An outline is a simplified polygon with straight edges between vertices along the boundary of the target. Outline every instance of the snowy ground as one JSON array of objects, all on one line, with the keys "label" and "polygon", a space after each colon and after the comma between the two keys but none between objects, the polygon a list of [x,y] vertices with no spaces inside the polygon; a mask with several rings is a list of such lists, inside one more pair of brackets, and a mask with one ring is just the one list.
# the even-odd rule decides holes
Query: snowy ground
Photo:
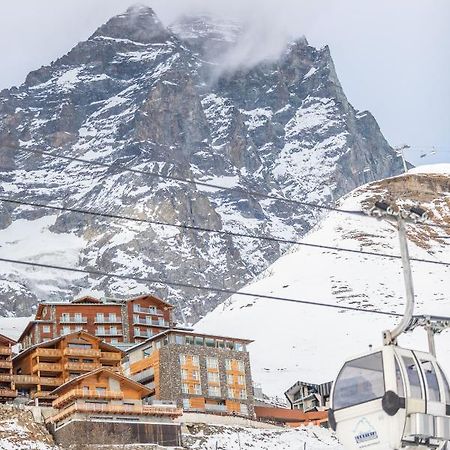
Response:
[{"label": "snowy ground", "polygon": [[[254,381],[262,384],[264,392],[272,396],[281,396],[285,390],[298,380],[314,382],[330,381],[335,377],[344,359],[368,351],[370,345],[377,347],[382,344],[381,331],[392,328],[399,318],[362,312],[365,308],[402,313],[404,308],[404,292],[401,263],[398,259],[389,259],[372,256],[295,246],[290,253],[280,258],[253,283],[241,290],[256,294],[252,296],[235,295],[211,312],[196,325],[196,329],[206,332],[249,338],[256,341],[249,346]],[[399,254],[398,237],[393,224],[369,218],[331,213],[321,224],[304,238],[303,242],[394,254]],[[413,262],[412,266],[417,302],[416,314],[450,315],[450,267]],[[450,246],[442,239],[428,237],[430,231],[412,225],[409,232],[411,257],[450,262]],[[262,294],[361,308],[361,312],[352,312],[329,308],[260,298],[257,294]],[[437,337],[438,356],[445,370],[450,374],[450,331]],[[355,209],[372,194],[371,187],[366,186],[347,196],[341,206],[346,209]],[[450,194],[442,194],[437,202],[426,204],[429,209],[450,222]],[[426,350],[426,335],[422,329],[400,338],[400,344]]]},{"label": "snowy ground", "polygon": [[242,450],[240,449],[252,450],[341,450],[342,446],[337,441],[333,434],[328,430],[317,427],[310,427],[291,429],[273,430],[251,429],[251,428],[216,426],[210,426],[206,427],[200,427],[191,429],[191,434],[183,436],[184,443],[190,450]]}]

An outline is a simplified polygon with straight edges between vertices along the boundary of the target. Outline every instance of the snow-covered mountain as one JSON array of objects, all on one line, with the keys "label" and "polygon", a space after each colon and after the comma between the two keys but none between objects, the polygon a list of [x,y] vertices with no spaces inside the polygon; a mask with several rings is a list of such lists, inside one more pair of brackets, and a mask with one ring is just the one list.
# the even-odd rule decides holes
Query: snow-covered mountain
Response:
[{"label": "snow-covered mountain", "polygon": [[[364,183],[401,172],[401,162],[383,136],[370,112],[358,112],[350,105],[339,83],[328,48],[315,49],[303,39],[290,43],[277,58],[240,67],[234,65],[243,34],[240,25],[209,18],[184,18],[170,27],[164,26],[149,7],[134,7],[103,24],[87,41],[81,42],[56,61],[29,74],[22,85],[0,92],[0,195],[6,197],[218,229],[292,238],[305,234],[318,220],[317,212],[290,204],[247,195],[246,189],[308,201],[328,203]],[[240,287],[275,261],[287,249],[277,243],[183,231],[168,227],[134,223],[11,205],[0,201],[0,257],[104,271],[170,281],[230,288]],[[225,299],[223,295],[115,279],[39,269],[0,263],[0,314],[5,315],[29,315],[38,300],[67,300],[86,291],[99,295],[125,296],[154,291],[174,304],[193,322]],[[31,154],[25,149],[47,151],[109,164],[117,162],[139,170],[202,180],[239,189],[235,191],[212,190],[166,179]]]},{"label": "snow-covered mountain", "polygon": [[[392,328],[399,319],[394,317],[364,313],[364,308],[403,313],[405,300],[401,261],[396,259],[295,246],[292,250],[274,263],[254,282],[245,287],[241,291],[255,293],[253,297],[235,295],[204,317],[196,326],[198,330],[248,337],[256,341],[250,346],[254,381],[262,383],[263,391],[272,396],[279,396],[295,381],[323,382],[332,380],[345,358],[369,351],[369,345],[382,346],[381,331]],[[418,203],[430,212],[431,220],[436,223],[450,225],[450,165],[415,169],[410,174],[368,184],[350,193],[341,200],[341,208],[351,210],[369,209],[379,199],[411,206]],[[303,238],[302,242],[381,253],[400,254],[396,227],[390,222],[332,212]],[[412,262],[412,266],[417,302],[416,314],[450,316],[450,266]],[[450,228],[444,229],[412,224],[407,227],[411,258],[425,259],[450,263]],[[361,312],[357,312],[257,298],[261,294],[361,308]],[[450,374],[450,330],[437,337],[438,356],[444,368]],[[400,338],[400,344],[426,349],[427,344],[425,331],[419,329]]]}]

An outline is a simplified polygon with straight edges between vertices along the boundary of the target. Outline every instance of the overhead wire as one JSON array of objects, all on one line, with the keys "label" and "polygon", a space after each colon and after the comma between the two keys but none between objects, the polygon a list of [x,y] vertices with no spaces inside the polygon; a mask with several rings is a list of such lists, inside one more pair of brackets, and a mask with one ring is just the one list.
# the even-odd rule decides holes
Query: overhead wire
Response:
[{"label": "overhead wire", "polygon": [[[59,211],[76,213],[111,219],[115,219],[161,226],[165,226],[188,230],[217,234],[223,236],[239,237],[293,245],[332,251],[344,252],[392,259],[402,259],[399,255],[346,248],[314,243],[310,243],[291,239],[279,238],[271,236],[257,235],[246,233],[214,229],[192,225],[184,224],[179,224],[150,219],[139,218],[129,216],[75,208],[59,206],[27,201],[23,200],[0,197],[0,202]],[[439,265],[450,266],[450,262],[440,261],[421,258],[410,258],[411,261],[430,264]]]},{"label": "overhead wire", "polygon": [[246,297],[259,298],[271,300],[283,301],[321,307],[327,307],[339,310],[345,310],[391,316],[403,316],[403,314],[387,311],[368,309],[362,309],[357,307],[314,301],[277,296],[232,289],[198,285],[189,283],[140,277],[130,275],[116,274],[98,270],[76,268],[57,265],[26,261],[0,257],[0,262],[8,263],[32,267],[36,267],[54,270],[66,271],[88,275],[100,276],[108,278],[115,278],[135,281],[148,284],[158,284],[168,286],[220,293],[224,293],[228,295],[233,295],[237,294]]}]

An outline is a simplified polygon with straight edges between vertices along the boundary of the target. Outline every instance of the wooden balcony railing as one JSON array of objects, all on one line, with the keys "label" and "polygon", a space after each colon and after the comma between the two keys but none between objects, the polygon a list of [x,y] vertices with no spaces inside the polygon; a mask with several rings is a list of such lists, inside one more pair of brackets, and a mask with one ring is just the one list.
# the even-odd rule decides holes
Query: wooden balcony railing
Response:
[{"label": "wooden balcony railing", "polygon": [[63,378],[44,377],[40,377],[39,380],[39,384],[40,384],[44,386],[58,386],[63,384]]},{"label": "wooden balcony railing", "polygon": [[13,398],[17,397],[17,391],[15,390],[10,389],[0,388],[0,397],[4,397]]},{"label": "wooden balcony railing", "polygon": [[34,356],[60,358],[62,355],[62,353],[60,349],[59,349],[38,348],[34,351]]},{"label": "wooden balcony railing", "polygon": [[12,367],[12,361],[0,360],[0,368],[2,368],[11,369]]},{"label": "wooden balcony railing", "polygon": [[101,352],[100,360],[111,361],[121,361],[122,357],[122,355],[118,352]]},{"label": "wooden balcony railing", "polygon": [[50,372],[61,372],[62,370],[62,366],[61,364],[53,363],[47,363],[41,362],[36,364],[35,364],[32,369],[33,374],[34,373],[39,371]]},{"label": "wooden balcony railing", "polygon": [[53,402],[52,406],[55,408],[60,408],[66,404],[76,399],[86,399],[117,400],[122,400],[124,395],[122,391],[112,391],[108,390],[101,392],[94,390],[90,390],[74,389],[59,397]]},{"label": "wooden balcony railing", "polygon": [[76,362],[67,362],[64,367],[66,371],[91,371],[101,367],[101,364],[94,362],[90,363]]},{"label": "wooden balcony railing", "polygon": [[55,423],[77,412],[86,413],[94,413],[124,415],[138,415],[161,416],[177,417],[183,414],[181,409],[171,406],[151,406],[143,405],[145,406],[137,405],[109,405],[90,403],[75,403],[52,416],[45,421],[48,423]]},{"label": "wooden balcony railing", "polygon": [[101,353],[102,352],[98,349],[80,348],[65,348],[64,351],[64,355],[68,356],[93,357],[99,357]]},{"label": "wooden balcony railing", "polygon": [[30,385],[35,384],[35,385],[39,384],[40,377],[32,375],[14,375],[14,380],[17,386],[18,385]]},{"label": "wooden balcony railing", "polygon": [[0,382],[11,382],[13,379],[13,375],[9,374],[0,374]]},{"label": "wooden balcony railing", "polygon": [[58,397],[56,396],[58,395],[53,395],[52,396],[51,391],[38,391],[34,393],[30,396],[34,399],[36,398],[52,400]]},{"label": "wooden balcony railing", "polygon": [[12,349],[9,347],[0,347],[0,355],[11,355],[12,353]]}]

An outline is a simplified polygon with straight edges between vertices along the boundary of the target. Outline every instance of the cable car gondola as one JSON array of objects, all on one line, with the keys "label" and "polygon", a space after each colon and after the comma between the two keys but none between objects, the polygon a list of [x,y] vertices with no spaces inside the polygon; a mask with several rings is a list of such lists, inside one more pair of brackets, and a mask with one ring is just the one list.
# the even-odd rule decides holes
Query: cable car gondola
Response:
[{"label": "cable car gondola", "polygon": [[423,352],[402,348],[397,345],[397,336],[410,329],[413,321],[414,297],[406,238],[403,222],[399,218],[399,230],[407,298],[406,312],[400,323],[391,331],[383,331],[384,344],[381,349],[347,361],[341,369],[333,385],[329,415],[329,425],[334,430],[346,450],[358,450],[370,447],[370,450],[431,449],[442,450],[450,438],[450,392],[449,383],[435,356],[433,332],[428,327],[430,352]]}]

